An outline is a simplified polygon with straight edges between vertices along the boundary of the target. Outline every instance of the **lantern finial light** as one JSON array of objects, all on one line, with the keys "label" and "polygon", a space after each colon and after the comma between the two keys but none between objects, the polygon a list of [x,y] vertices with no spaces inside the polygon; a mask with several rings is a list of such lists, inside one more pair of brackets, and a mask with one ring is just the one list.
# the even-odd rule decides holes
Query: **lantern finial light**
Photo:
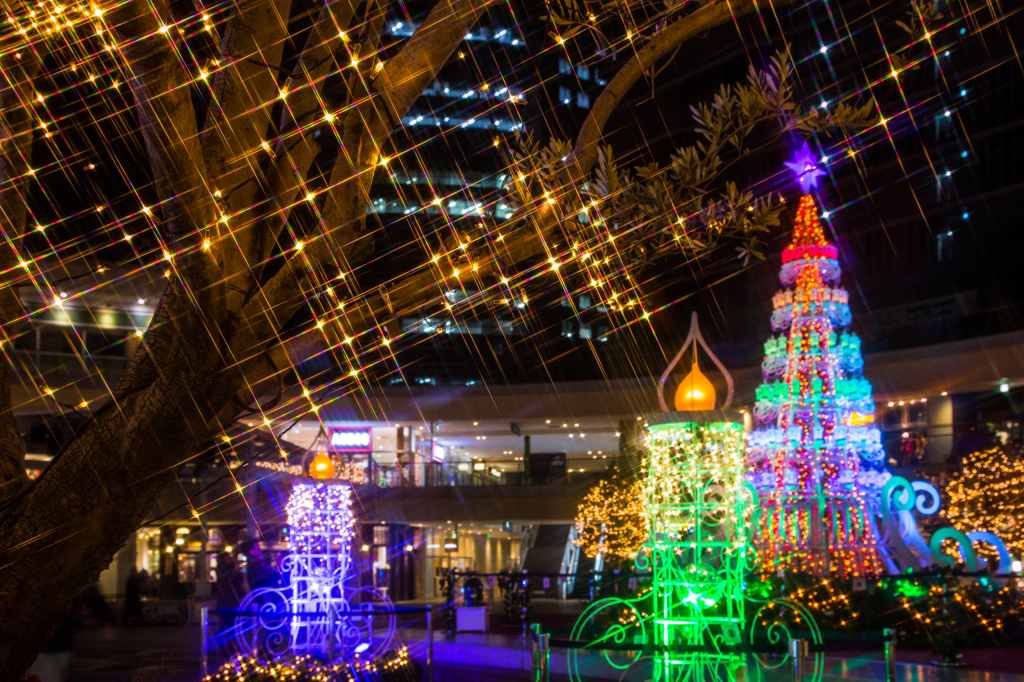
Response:
[{"label": "lantern finial light", "polygon": [[309,474],[312,478],[321,479],[328,479],[334,477],[335,471],[335,467],[333,462],[327,454],[320,452],[315,455],[309,465]]},{"label": "lantern finial light", "polygon": [[680,383],[676,391],[674,401],[675,409],[679,411],[708,411],[714,409],[716,400],[716,391],[709,379],[701,372],[695,358],[691,371]]},{"label": "lantern finial light", "polygon": [[717,396],[713,384],[699,369],[697,361],[697,343],[701,346],[724,377],[727,387],[727,394],[722,409],[728,408],[731,404],[734,390],[732,377],[704,340],[697,321],[697,315],[695,311],[691,317],[691,328],[684,343],[672,361],[666,368],[659,381],[658,387],[658,400],[663,411],[667,412],[671,411],[665,399],[665,383],[692,343],[693,345],[694,359],[691,371],[679,384],[674,397],[674,408],[678,411],[701,411],[714,409]]}]

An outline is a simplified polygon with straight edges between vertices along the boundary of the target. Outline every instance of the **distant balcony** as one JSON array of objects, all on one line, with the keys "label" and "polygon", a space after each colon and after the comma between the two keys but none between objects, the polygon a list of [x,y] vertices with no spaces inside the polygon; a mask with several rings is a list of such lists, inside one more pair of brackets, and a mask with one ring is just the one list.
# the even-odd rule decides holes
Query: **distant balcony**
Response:
[{"label": "distant balcony", "polygon": [[358,500],[357,517],[384,523],[421,523],[432,524],[478,522],[502,522],[512,520],[534,523],[573,523],[579,506],[599,476],[588,473],[578,480],[574,479],[552,484],[524,485],[520,484],[436,486],[381,487],[377,485],[357,485],[354,493]]},{"label": "distant balcony", "polygon": [[[337,476],[356,485],[383,489],[418,488],[467,488],[562,486],[591,486],[599,480],[605,470],[589,459],[575,461],[569,460],[569,470],[553,468],[545,474],[535,473],[528,482],[522,471],[503,469],[498,462],[488,463],[483,470],[465,469],[466,463],[417,462],[411,465],[394,463],[384,464],[373,462],[368,466],[365,461],[345,465],[344,471],[338,471]],[[293,475],[302,475],[302,469],[300,465],[260,461],[256,466]],[[594,468],[579,468],[573,465],[583,463]]]},{"label": "distant balcony", "polygon": [[522,471],[508,471],[489,465],[483,470],[466,470],[457,464],[445,464],[433,462],[418,462],[412,465],[381,465],[374,463],[368,481],[366,468],[362,469],[363,483],[383,488],[418,487],[473,487],[535,485],[575,485],[587,482],[595,482],[600,478],[602,471],[596,469],[589,471],[574,468],[570,471],[553,471],[536,480],[526,481]]},{"label": "distant balcony", "polygon": [[125,369],[127,361],[124,357],[113,355],[92,355],[17,349],[13,370],[23,383],[31,382],[57,386],[90,379],[99,383],[100,378],[107,383],[113,383],[117,381]]}]

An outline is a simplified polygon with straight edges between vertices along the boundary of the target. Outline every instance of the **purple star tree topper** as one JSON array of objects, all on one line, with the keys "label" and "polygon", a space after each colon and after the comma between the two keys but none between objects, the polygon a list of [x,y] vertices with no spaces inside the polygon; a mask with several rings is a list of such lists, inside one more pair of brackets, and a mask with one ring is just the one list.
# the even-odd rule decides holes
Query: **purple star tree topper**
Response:
[{"label": "purple star tree topper", "polygon": [[805,141],[802,146],[795,154],[793,161],[783,162],[795,175],[798,183],[803,193],[806,194],[813,188],[817,187],[818,183],[818,177],[825,175],[825,171],[819,168],[807,142]]}]

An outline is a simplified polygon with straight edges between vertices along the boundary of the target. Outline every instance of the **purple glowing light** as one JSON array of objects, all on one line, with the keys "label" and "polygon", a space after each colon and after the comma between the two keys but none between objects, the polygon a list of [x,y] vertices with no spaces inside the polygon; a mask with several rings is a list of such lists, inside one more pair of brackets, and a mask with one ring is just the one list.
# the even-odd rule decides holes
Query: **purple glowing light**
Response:
[{"label": "purple glowing light", "polygon": [[792,161],[785,162],[786,166],[793,172],[803,193],[806,194],[818,185],[818,177],[825,175],[825,171],[819,168],[806,140],[802,146],[795,154]]}]

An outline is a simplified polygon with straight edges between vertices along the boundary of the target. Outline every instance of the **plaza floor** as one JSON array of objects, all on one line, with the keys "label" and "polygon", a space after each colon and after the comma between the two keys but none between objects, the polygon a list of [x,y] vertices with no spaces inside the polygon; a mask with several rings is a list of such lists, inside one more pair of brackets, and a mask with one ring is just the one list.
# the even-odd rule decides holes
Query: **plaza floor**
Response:
[{"label": "plaza floor", "polygon": [[[148,626],[112,630],[84,629],[68,682],[198,682],[200,633],[196,626]],[[530,678],[530,644],[517,636],[499,633],[446,635],[435,632],[435,682],[524,682]],[[962,669],[945,669],[930,665],[930,654],[922,651],[900,651],[897,679],[901,682],[1024,682],[1024,650],[1019,649],[964,651],[964,660],[970,664]],[[885,678],[880,652],[847,652],[826,658],[824,679],[830,682],[857,680],[874,681]],[[583,679],[636,681],[649,679],[651,668],[642,663],[627,672],[611,670],[593,656],[580,658]],[[399,635],[415,658],[423,658],[426,632],[421,629],[399,630]],[[552,679],[556,682],[568,680],[565,650],[552,649]],[[792,679],[787,668],[775,678],[788,682]]]}]

